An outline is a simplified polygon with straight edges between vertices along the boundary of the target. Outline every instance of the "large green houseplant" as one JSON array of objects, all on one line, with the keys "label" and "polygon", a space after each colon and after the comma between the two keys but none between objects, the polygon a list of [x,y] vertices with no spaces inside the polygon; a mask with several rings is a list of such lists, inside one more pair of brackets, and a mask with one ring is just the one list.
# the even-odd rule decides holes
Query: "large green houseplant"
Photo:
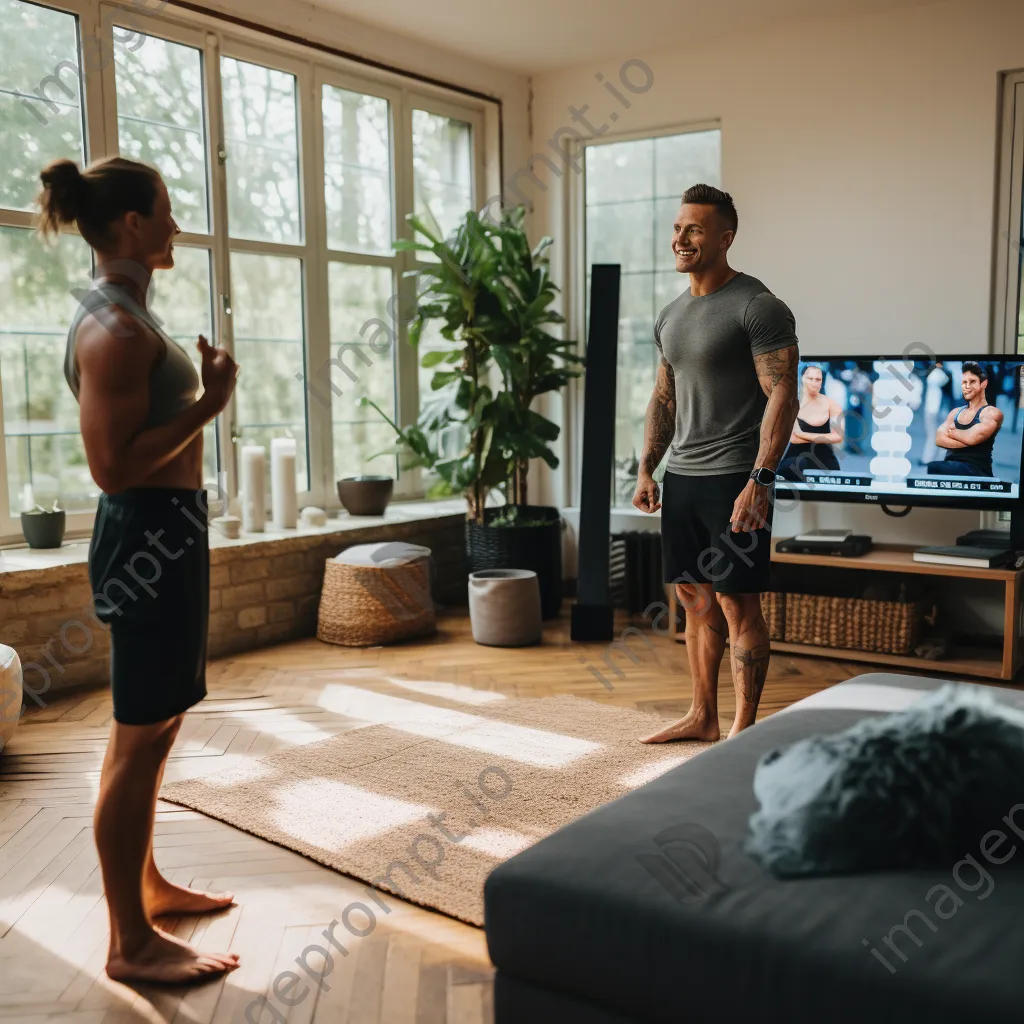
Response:
[{"label": "large green houseplant", "polygon": [[[539,458],[554,469],[560,463],[552,448],[560,433],[559,426],[532,408],[537,396],[560,389],[581,372],[574,341],[557,337],[548,329],[565,321],[553,307],[559,290],[551,279],[547,251],[553,241],[547,236],[531,249],[524,227],[525,209],[521,206],[504,212],[498,223],[471,211],[448,238],[413,215],[408,218],[418,237],[394,243],[398,249],[429,253],[431,262],[409,274],[417,279],[416,311],[409,325],[409,342],[417,348],[427,324],[436,324],[447,346],[423,353],[420,365],[434,370],[429,397],[424,397],[417,423],[400,427],[367,399],[396,431],[396,445],[386,453],[399,455],[404,469],[423,467],[434,475],[431,496],[465,494],[470,537],[474,528],[520,526],[550,518],[527,503],[527,476],[530,459]],[[487,499],[496,490],[506,500],[503,510],[487,509]]]}]

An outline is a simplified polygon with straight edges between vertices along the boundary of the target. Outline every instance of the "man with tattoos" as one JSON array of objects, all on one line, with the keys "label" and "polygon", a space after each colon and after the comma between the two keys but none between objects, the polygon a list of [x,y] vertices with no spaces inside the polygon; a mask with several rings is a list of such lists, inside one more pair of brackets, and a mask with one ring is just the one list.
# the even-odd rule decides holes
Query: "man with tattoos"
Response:
[{"label": "man with tattoos", "polygon": [[[798,346],[793,314],[762,282],[729,266],[727,256],[738,226],[732,197],[716,188],[701,183],[686,190],[673,228],[672,245],[678,271],[689,275],[689,288],[662,310],[653,331],[661,359],[646,419],[644,444],[633,505],[649,514],[661,509],[664,571],[686,613],[686,644],[694,690],[692,706],[684,717],[643,741],[718,740],[718,675],[728,639],[737,710],[730,737],[754,722],[769,662],[769,638],[760,605],[760,593],[768,588],[770,567],[771,491],[777,467],[787,445],[798,410],[797,389]],[[667,452],[668,458],[662,496],[652,476]]]}]

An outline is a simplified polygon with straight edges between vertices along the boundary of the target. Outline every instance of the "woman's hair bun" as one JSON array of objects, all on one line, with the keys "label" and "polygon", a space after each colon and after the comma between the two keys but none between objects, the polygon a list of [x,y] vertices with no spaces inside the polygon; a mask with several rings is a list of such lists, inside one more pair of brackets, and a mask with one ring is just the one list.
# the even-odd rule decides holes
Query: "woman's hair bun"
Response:
[{"label": "woman's hair bun", "polygon": [[40,210],[40,226],[44,235],[56,234],[62,225],[74,223],[82,213],[88,182],[78,165],[74,161],[65,158],[52,161],[39,173],[43,188],[37,200]]}]

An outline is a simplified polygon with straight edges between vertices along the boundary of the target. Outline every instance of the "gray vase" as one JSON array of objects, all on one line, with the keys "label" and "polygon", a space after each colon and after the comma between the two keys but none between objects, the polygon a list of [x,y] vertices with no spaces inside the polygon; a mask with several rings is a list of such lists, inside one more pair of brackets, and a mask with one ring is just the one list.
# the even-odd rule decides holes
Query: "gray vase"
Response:
[{"label": "gray vase", "polygon": [[511,569],[488,569],[470,573],[468,583],[469,607],[473,637],[478,644],[501,647],[515,647],[539,643],[542,635],[541,602],[538,576],[533,570]]}]

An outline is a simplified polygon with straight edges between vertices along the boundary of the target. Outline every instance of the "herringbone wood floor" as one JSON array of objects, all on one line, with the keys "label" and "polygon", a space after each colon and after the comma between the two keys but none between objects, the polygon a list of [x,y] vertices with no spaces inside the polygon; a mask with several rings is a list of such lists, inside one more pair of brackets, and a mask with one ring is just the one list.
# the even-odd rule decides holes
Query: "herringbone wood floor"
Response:
[{"label": "herringbone wood floor", "polygon": [[[235,892],[237,905],[218,917],[175,920],[172,931],[204,948],[236,950],[243,966],[225,979],[195,990],[134,989],[109,981],[103,971],[108,926],[92,837],[91,814],[112,713],[108,692],[97,690],[56,697],[44,708],[30,707],[0,764],[0,1023],[157,1021],[241,1023],[254,998],[272,994],[271,984],[345,907],[363,896],[363,885],[250,835],[165,802],[158,807],[155,846],[160,869],[178,883]],[[563,693],[679,717],[691,698],[685,648],[650,632],[649,624],[637,622],[652,643],[630,640],[636,663],[619,651],[620,679],[604,663],[605,644],[570,644],[567,617],[546,626],[543,646],[513,651],[476,646],[463,612],[444,615],[438,636],[425,642],[374,649],[345,649],[305,640],[213,662],[208,673],[210,697],[188,715],[169,762],[167,778],[205,774],[253,756],[364,724],[327,711],[316,703],[325,686],[342,682],[365,689],[410,682],[409,699],[457,699],[464,686],[522,698]],[[252,1008],[250,1024],[286,1020],[291,1024],[475,1024],[492,1020],[490,966],[482,931],[424,909],[392,899],[393,912],[366,938],[348,940],[349,957],[335,956],[333,971],[285,1016]],[[864,669],[860,666],[809,658],[774,656],[762,705],[762,716]],[[735,709],[727,666],[721,678],[723,733]],[[595,664],[614,688],[609,692],[587,667]]]}]

